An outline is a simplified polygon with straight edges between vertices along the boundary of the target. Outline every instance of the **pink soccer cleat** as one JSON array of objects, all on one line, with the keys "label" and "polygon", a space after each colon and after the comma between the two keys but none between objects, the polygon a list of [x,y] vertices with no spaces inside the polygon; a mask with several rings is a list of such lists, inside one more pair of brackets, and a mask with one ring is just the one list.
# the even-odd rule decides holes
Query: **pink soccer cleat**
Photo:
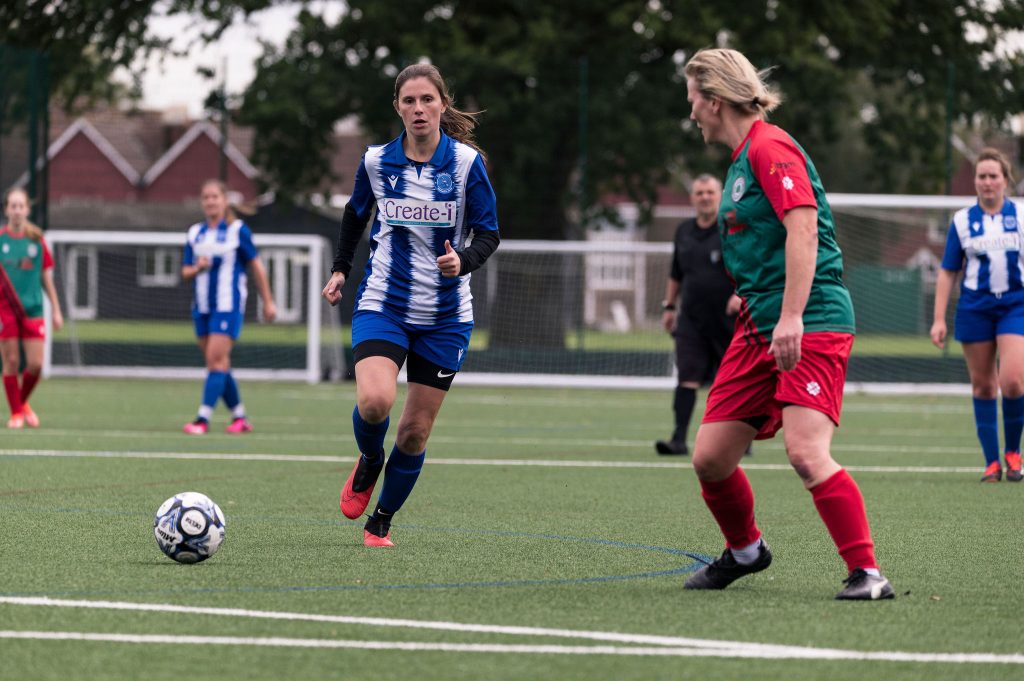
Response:
[{"label": "pink soccer cleat", "polygon": [[205,435],[208,431],[208,422],[204,420],[198,419],[183,426],[183,432],[192,435]]},{"label": "pink soccer cleat", "polygon": [[250,422],[244,417],[235,418],[225,429],[225,433],[234,434],[248,433],[253,431],[253,428]]},{"label": "pink soccer cleat", "polygon": [[9,419],[7,423],[7,429],[22,429],[25,424],[25,419],[21,412],[12,415]]},{"label": "pink soccer cleat", "polygon": [[386,520],[382,518],[371,516],[367,521],[364,528],[364,545],[370,547],[389,547],[394,545],[390,538],[390,517]]},{"label": "pink soccer cleat", "polygon": [[38,417],[30,407],[28,403],[24,403],[22,409],[22,414],[24,418],[25,425],[32,428],[37,428],[41,425]]},{"label": "pink soccer cleat", "polygon": [[[339,503],[341,511],[348,519],[357,519],[362,515],[368,505],[378,477],[383,466],[383,459],[377,466],[365,463],[364,457],[360,455],[341,491]],[[354,491],[353,487],[366,487],[358,491]]]}]

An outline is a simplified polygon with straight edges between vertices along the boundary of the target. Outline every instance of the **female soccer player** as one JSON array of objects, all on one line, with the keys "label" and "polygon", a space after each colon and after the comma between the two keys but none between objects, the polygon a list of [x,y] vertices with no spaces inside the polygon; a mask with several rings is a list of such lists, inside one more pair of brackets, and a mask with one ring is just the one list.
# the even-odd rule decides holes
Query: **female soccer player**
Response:
[{"label": "female soccer player", "polygon": [[[385,476],[378,502],[363,531],[366,546],[391,546],[390,521],[411,493],[423,464],[427,440],[444,398],[465,358],[473,325],[470,275],[496,250],[499,240],[494,193],[487,176],[482,153],[473,142],[475,115],[457,110],[439,70],[430,64],[415,64],[404,69],[396,79],[393,104],[406,130],[389,144],[368,147],[358,169],[353,193],[344,213],[335,263],[322,295],[333,305],[339,302],[354,252],[375,205],[376,213],[370,236],[371,256],[356,297],[352,326],[357,396],[353,417],[354,435],[360,455],[340,494],[341,511],[349,518],[356,519],[365,511],[381,470]],[[385,466],[384,441],[395,399],[398,372],[407,359],[408,392],[393,448]]]},{"label": "female soccer player", "polygon": [[215,404],[222,397],[232,413],[232,420],[225,431],[235,435],[252,431],[236,382],[231,373],[230,353],[241,331],[247,295],[246,268],[250,269],[263,303],[263,319],[271,323],[276,316],[276,309],[264,268],[254,245],[250,229],[236,217],[229,204],[226,185],[217,180],[208,180],[201,187],[201,204],[206,220],[189,227],[181,272],[184,280],[195,280],[192,313],[197,341],[205,359],[207,373],[200,406],[195,420],[184,425],[184,433],[199,435],[207,433]]},{"label": "female soccer player", "polygon": [[978,203],[955,213],[950,227],[944,255],[937,278],[931,341],[940,348],[944,348],[947,332],[945,317],[952,289],[959,272],[964,271],[956,312],[954,336],[961,343],[971,383],[976,428],[986,463],[981,482],[1001,481],[997,411],[997,394],[1002,393],[1006,475],[1008,481],[1019,482],[1022,478],[1020,446],[1024,417],[1024,296],[1021,225],[1024,214],[1024,204],[1006,198],[1005,193],[1011,179],[1009,162],[1000,151],[990,148],[982,150],[975,165],[975,185]]},{"label": "female soccer player", "polygon": [[[11,413],[7,428],[39,427],[40,420],[28,403],[29,397],[40,378],[44,356],[45,324],[43,317],[43,293],[50,301],[54,330],[61,330],[63,320],[52,276],[53,258],[40,229],[29,220],[29,197],[23,189],[11,189],[4,198],[4,213],[8,221],[0,231],[0,350],[4,388]],[[18,381],[22,347],[25,355],[25,368]]]},{"label": "female soccer player", "polygon": [[696,438],[693,462],[705,500],[727,541],[722,555],[686,580],[687,589],[722,589],[740,577],[763,570],[771,564],[772,555],[755,522],[753,490],[739,463],[751,440],[770,438],[782,427],[789,462],[801,478],[849,571],[838,599],[871,600],[894,597],[890,583],[879,571],[862,496],[855,482],[830,454],[831,439],[839,418],[848,357],[853,342],[854,318],[850,296],[842,281],[842,259],[824,189],[811,159],[787,133],[764,120],[782,101],[743,54],[729,49],[699,50],[685,66],[691,114],[707,143],[725,143],[733,152],[718,213],[725,261],[742,303],[735,336],[725,354],[709,394],[704,418]]}]

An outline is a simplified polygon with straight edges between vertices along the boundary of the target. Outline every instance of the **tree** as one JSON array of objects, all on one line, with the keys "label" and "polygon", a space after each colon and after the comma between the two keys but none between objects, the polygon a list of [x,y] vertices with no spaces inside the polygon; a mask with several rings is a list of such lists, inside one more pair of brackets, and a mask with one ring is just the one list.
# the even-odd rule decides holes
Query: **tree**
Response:
[{"label": "tree", "polygon": [[[812,151],[827,182],[832,168],[845,169],[847,158],[830,159],[829,152],[849,148],[851,136],[862,149],[867,166],[844,177],[890,191],[933,190],[940,187],[948,70],[956,69],[958,85],[951,109],[954,116],[983,115],[999,121],[1024,108],[1019,87],[1024,71],[1020,57],[999,54],[994,48],[1009,29],[1024,24],[1024,1],[1010,0],[993,9],[970,0],[877,0],[853,3],[734,1],[727,4],[663,0],[489,0],[379,2],[351,0],[348,13],[332,24],[307,11],[282,49],[266,49],[244,98],[240,119],[257,129],[255,157],[282,194],[294,194],[325,188],[331,126],[346,115],[357,115],[372,138],[382,142],[398,133],[398,121],[391,108],[393,78],[403,66],[428,57],[448,78],[461,108],[485,109],[477,137],[488,154],[505,237],[560,239],[606,214],[600,197],[624,195],[648,211],[671,170],[723,172],[728,150],[707,150],[689,121],[682,66],[699,46],[724,45],[743,50],[758,67],[776,66],[772,76],[788,99],[774,119]],[[502,271],[501,287],[513,285],[539,307],[530,313],[549,334],[537,342],[562,344],[557,281]],[[491,336],[497,342],[523,329],[505,329],[499,321]]]},{"label": "tree", "polygon": [[127,94],[125,88],[113,77],[120,69],[137,76],[150,53],[166,53],[170,46],[168,40],[155,37],[148,26],[151,17],[187,14],[205,23],[200,40],[215,41],[232,22],[275,4],[274,0],[74,0],[56,3],[49,0],[8,0],[0,4],[0,43],[45,52],[49,56],[52,89],[59,103],[67,107],[81,101],[114,100]]}]

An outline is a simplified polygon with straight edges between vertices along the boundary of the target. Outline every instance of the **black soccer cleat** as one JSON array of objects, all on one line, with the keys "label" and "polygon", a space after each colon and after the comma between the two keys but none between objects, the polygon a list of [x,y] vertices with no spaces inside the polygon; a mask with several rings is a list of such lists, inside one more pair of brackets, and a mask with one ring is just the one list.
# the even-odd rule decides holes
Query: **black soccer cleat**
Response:
[{"label": "black soccer cleat", "polygon": [[835,600],[872,600],[891,599],[895,597],[894,591],[889,581],[883,576],[872,575],[860,568],[855,568],[844,582],[847,586],[835,596]]},{"label": "black soccer cleat", "polygon": [[732,553],[731,549],[727,548],[722,555],[693,574],[684,584],[684,589],[701,590],[717,590],[724,589],[737,579],[766,569],[772,563],[772,554],[767,544],[761,541],[757,560],[751,564],[745,565],[737,562]]},{"label": "black soccer cleat", "polygon": [[668,441],[662,441],[660,440],[655,443],[655,448],[658,454],[665,455],[688,455],[688,448],[685,442],[673,439]]}]

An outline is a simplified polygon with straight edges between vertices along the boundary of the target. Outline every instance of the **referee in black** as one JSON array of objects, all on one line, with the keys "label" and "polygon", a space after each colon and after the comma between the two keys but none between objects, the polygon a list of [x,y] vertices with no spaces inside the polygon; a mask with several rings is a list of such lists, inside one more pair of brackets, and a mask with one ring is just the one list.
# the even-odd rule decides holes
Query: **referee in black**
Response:
[{"label": "referee in black", "polygon": [[657,453],[665,455],[684,455],[689,452],[686,442],[698,388],[712,381],[733,335],[736,317],[741,301],[734,293],[734,285],[723,264],[721,239],[717,226],[717,215],[722,192],[720,180],[704,173],[694,180],[691,189],[691,202],[697,212],[696,217],[685,220],[677,227],[670,275],[667,280],[662,319],[663,328],[674,335],[678,378],[673,401],[675,427],[670,440],[655,442]]}]

